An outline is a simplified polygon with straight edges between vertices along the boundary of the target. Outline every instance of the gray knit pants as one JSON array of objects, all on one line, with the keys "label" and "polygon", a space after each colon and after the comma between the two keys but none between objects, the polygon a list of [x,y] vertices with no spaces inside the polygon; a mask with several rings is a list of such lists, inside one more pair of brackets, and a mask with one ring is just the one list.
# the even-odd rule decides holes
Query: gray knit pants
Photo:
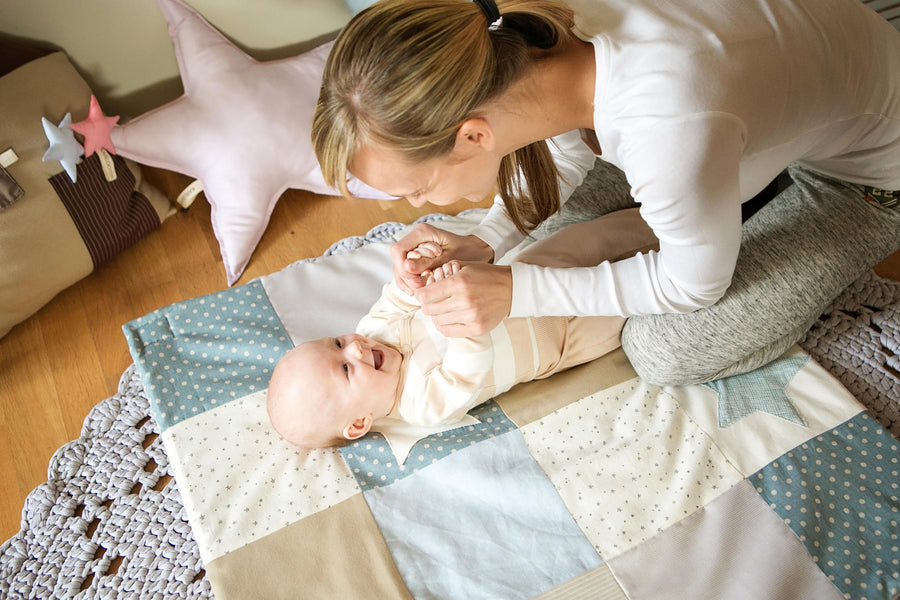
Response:
[{"label": "gray knit pants", "polygon": [[[747,372],[776,359],[800,339],[827,306],[857,277],[900,248],[900,207],[889,208],[867,202],[862,186],[834,180],[794,165],[788,171],[793,182],[743,224],[741,247],[731,287],[715,305],[687,314],[648,315],[628,318],[622,334],[622,345],[637,373],[647,382],[662,385],[685,385]],[[562,223],[634,205],[621,172],[598,161],[598,166],[564,208],[564,214],[553,219]]]}]

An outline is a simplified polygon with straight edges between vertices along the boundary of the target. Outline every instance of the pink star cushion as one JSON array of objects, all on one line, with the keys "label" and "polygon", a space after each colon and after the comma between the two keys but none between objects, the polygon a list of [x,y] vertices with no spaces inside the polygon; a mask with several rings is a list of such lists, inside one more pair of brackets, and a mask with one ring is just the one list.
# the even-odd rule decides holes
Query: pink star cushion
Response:
[{"label": "pink star cushion", "polygon": [[115,155],[115,149],[110,137],[110,132],[119,120],[119,116],[111,117],[105,117],[95,96],[91,95],[89,114],[85,120],[71,124],[71,129],[84,137],[84,147],[85,157],[89,157],[98,149],[102,148]]},{"label": "pink star cushion", "polygon": [[[229,286],[236,282],[245,268],[266,227],[277,200],[288,187],[332,195],[337,193],[325,184],[310,143],[311,120],[330,43],[293,58],[260,63],[241,51],[181,0],[158,0],[172,37],[184,89],[182,97],[113,129],[110,136],[119,154],[140,163],[184,173],[200,180],[211,207],[212,225],[219,243]],[[389,197],[355,180],[350,189],[356,196],[383,199]]]}]

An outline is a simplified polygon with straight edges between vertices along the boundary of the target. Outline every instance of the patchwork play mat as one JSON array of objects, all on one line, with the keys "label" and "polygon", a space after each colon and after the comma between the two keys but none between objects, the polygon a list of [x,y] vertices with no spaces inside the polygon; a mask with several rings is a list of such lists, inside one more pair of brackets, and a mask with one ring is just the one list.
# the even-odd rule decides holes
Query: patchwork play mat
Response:
[{"label": "patchwork play mat", "polygon": [[[828,310],[803,343],[766,367],[746,375],[688,387],[654,387],[637,378],[621,351],[545,380],[522,385],[471,412],[479,422],[419,440],[402,464],[379,433],[340,449],[301,451],[283,442],[271,428],[264,409],[267,380],[279,356],[299,341],[352,330],[391,274],[388,242],[401,226],[388,223],[366,237],[343,240],[324,258],[302,262],[234,289],[168,306],[124,327],[135,363],[123,376],[120,393],[99,405],[87,418],[83,436],[56,453],[48,481],[27,498],[22,531],[0,548],[0,595],[4,598],[139,598],[508,599],[893,599],[900,593],[900,444],[886,428],[898,433],[897,400],[900,395],[900,285],[867,274]],[[443,219],[439,225],[462,231],[481,217],[472,215]],[[870,408],[871,413],[838,382],[836,375]]]}]

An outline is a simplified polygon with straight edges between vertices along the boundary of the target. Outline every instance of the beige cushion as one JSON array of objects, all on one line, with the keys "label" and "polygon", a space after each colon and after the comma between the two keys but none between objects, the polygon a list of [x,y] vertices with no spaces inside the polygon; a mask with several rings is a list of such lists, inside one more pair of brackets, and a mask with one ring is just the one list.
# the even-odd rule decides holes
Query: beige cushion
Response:
[{"label": "beige cushion", "polygon": [[[57,125],[69,111],[75,123],[87,117],[91,91],[63,53],[59,52],[30,62],[0,78],[0,153],[12,147],[19,160],[5,169],[25,192],[21,198],[0,211],[0,336],[5,335],[11,327],[31,315],[63,289],[92,272],[94,261],[68,211],[48,179],[64,172],[59,161],[42,162],[42,157],[49,146],[41,122],[42,116]],[[147,199],[161,222],[169,212],[169,202],[160,192],[142,180],[139,168],[133,163],[127,165],[135,177],[134,187]]]}]

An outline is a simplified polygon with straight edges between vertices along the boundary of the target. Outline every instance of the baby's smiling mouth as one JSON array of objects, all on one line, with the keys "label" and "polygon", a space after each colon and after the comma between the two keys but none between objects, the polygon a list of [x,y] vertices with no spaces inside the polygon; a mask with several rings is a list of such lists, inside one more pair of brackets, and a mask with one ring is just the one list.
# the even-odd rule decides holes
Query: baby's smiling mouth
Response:
[{"label": "baby's smiling mouth", "polygon": [[376,349],[372,349],[372,352],[374,360],[374,366],[375,370],[380,370],[381,367],[384,361],[384,353],[380,350]]}]

